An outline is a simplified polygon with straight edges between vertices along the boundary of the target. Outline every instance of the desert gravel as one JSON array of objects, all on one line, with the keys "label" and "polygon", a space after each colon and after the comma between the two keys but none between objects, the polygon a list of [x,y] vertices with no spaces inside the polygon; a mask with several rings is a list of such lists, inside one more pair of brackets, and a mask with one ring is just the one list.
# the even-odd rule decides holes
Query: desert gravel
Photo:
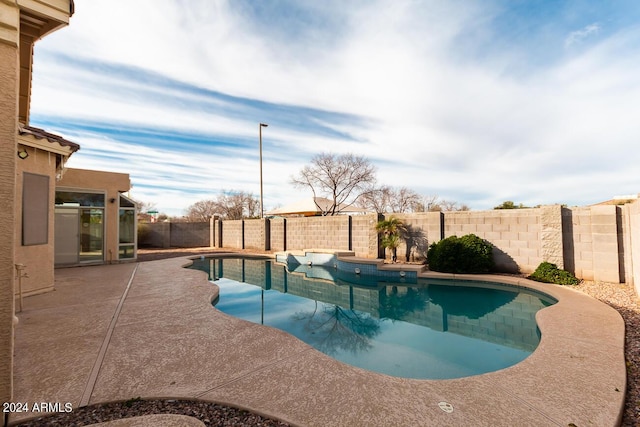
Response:
[{"label": "desert gravel", "polygon": [[32,420],[18,425],[25,427],[46,427],[53,426],[76,427],[85,426],[97,423],[144,415],[157,414],[176,414],[190,416],[200,420],[207,426],[243,427],[248,426],[275,427],[284,427],[290,425],[285,423],[260,416],[247,411],[203,401],[177,400],[146,400],[135,399],[123,402],[92,405],[76,409],[72,412],[53,415]]},{"label": "desert gravel", "polygon": [[625,322],[625,354],[627,370],[627,390],[623,420],[621,426],[628,427],[640,426],[640,301],[632,286],[608,283],[584,281],[575,287],[575,288],[615,308],[621,315]]}]

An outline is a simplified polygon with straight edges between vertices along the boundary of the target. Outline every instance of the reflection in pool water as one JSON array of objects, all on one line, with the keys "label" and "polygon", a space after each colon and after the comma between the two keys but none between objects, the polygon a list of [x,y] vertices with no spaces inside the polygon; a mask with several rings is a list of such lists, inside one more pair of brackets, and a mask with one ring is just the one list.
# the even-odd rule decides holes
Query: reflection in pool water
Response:
[{"label": "reflection in pool water", "polygon": [[445,379],[475,375],[502,369],[524,360],[538,345],[540,337],[534,316],[537,311],[555,302],[545,296],[517,288],[479,282],[416,279],[402,282],[386,282],[370,277],[340,277],[340,273],[330,268],[299,266],[291,271],[284,265],[263,259],[223,258],[208,258],[194,261],[192,268],[206,271],[220,288],[220,295],[214,304],[219,310],[239,318],[281,329],[340,361],[369,370],[399,377],[423,379]]}]

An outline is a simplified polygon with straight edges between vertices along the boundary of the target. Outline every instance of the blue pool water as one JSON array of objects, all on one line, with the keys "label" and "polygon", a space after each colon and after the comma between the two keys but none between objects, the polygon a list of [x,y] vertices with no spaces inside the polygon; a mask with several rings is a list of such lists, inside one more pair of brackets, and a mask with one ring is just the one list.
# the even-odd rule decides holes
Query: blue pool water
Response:
[{"label": "blue pool water", "polygon": [[357,367],[394,376],[421,379],[447,379],[476,375],[505,368],[523,360],[538,346],[540,336],[534,316],[537,311],[556,302],[543,295],[512,287],[487,283],[416,279],[398,282],[382,281],[374,277],[357,277],[352,284],[330,268],[302,266],[290,267],[266,259],[208,258],[194,261],[192,268],[206,271],[220,288],[219,298],[214,303],[215,307],[230,315],[286,331],[333,358]]}]

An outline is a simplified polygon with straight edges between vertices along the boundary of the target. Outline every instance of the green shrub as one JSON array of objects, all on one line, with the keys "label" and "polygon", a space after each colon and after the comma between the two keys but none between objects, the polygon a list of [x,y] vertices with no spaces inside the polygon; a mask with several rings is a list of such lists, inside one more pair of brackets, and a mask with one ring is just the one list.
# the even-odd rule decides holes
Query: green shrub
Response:
[{"label": "green shrub", "polygon": [[563,285],[577,285],[580,281],[573,274],[565,270],[557,268],[557,265],[549,262],[542,262],[536,269],[533,274],[530,275],[529,278],[536,281],[548,283],[553,283]]},{"label": "green shrub", "polygon": [[492,245],[474,234],[469,234],[459,238],[456,236],[452,236],[435,243],[431,244],[427,253],[427,261],[430,269],[434,271],[457,273],[483,273],[491,271],[494,267]]}]

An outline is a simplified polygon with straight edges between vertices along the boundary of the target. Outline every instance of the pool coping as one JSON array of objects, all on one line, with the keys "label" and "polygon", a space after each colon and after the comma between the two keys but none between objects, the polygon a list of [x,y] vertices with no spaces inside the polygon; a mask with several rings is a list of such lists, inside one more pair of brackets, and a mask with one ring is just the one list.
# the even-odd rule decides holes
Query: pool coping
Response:
[{"label": "pool coping", "polygon": [[[570,376],[572,366],[557,361],[553,370],[567,374],[555,385],[564,385],[563,389],[556,389],[552,399],[539,399],[538,406],[532,404],[532,409],[557,407],[560,395],[573,396],[572,404],[558,413],[559,418],[549,416],[549,421],[562,425],[581,425],[599,420],[594,425],[619,425],[622,419],[626,387],[626,371],[624,355],[624,321],[616,310],[601,302],[568,287],[534,281],[520,276],[497,274],[467,274],[445,273],[426,270],[420,265],[399,263],[387,264],[384,260],[363,258],[342,252],[336,252],[337,257],[348,263],[371,263],[384,270],[407,271],[416,271],[418,279],[439,279],[489,282],[508,285],[548,295],[557,301],[554,305],[539,311],[535,317],[541,331],[541,341],[532,355],[521,363],[498,371],[456,380],[460,381],[482,379],[494,382],[494,386],[513,392],[509,383],[519,381],[508,378],[511,373],[520,376],[537,375],[541,369],[550,366],[546,363],[557,356],[560,361],[567,356],[566,351],[556,351],[560,345],[590,344],[584,351],[589,350],[591,346],[597,347],[598,357],[589,357],[588,353],[569,353],[569,358],[580,360],[580,371],[601,374],[610,386],[599,387],[591,382],[587,388],[588,396],[576,397],[576,380],[584,380],[580,376]],[[574,310],[584,305],[593,310],[597,318],[583,317],[576,322]],[[540,395],[548,393],[548,384],[535,384],[525,392],[528,396],[534,391]],[[601,326],[614,326],[620,333],[612,340],[609,331]],[[618,362],[616,366],[602,366],[601,361],[610,358]],[[300,252],[320,251],[325,254],[331,250],[306,249]],[[610,407],[601,400],[605,395],[609,398]],[[599,341],[600,337],[611,344],[603,346]],[[542,364],[537,360],[541,354],[545,355]],[[449,380],[409,380],[414,381],[453,381]],[[580,408],[578,412],[570,415],[575,407]],[[584,411],[592,406],[594,413]],[[269,255],[255,257],[276,258]],[[573,319],[570,329],[566,327]],[[597,330],[603,333],[592,333]],[[584,332],[590,328],[592,332]]]},{"label": "pool coping", "polygon": [[[500,371],[453,380],[412,380],[373,373],[336,361],[282,331],[237,319],[220,312],[210,304],[218,295],[217,286],[209,282],[205,272],[185,268],[197,255],[128,265],[98,266],[56,271],[56,278],[68,276],[76,293],[87,293],[79,301],[50,304],[38,311],[29,308],[56,297],[55,293],[29,297],[16,341],[16,380],[14,397],[16,401],[70,401],[78,406],[121,293],[113,293],[110,310],[95,304],[95,294],[114,284],[122,292],[131,274],[131,284],[110,337],[89,400],[89,404],[138,398],[189,398],[232,405],[286,421],[295,426],[360,425],[484,425],[617,426],[621,422],[626,386],[626,369],[624,355],[624,322],[616,310],[576,290],[504,275],[453,275],[422,272],[421,277],[448,278],[507,283],[547,294],[559,302],[538,312],[536,318],[543,337],[537,349],[525,361]],[[77,325],[64,326],[64,331],[74,327],[74,340],[51,333],[53,321],[73,321],[68,314],[77,313]],[[248,254],[229,252],[210,256],[244,256]],[[27,341],[42,336],[47,336],[36,343]],[[40,350],[28,358],[30,348]],[[122,279],[112,273],[123,270]]]}]

